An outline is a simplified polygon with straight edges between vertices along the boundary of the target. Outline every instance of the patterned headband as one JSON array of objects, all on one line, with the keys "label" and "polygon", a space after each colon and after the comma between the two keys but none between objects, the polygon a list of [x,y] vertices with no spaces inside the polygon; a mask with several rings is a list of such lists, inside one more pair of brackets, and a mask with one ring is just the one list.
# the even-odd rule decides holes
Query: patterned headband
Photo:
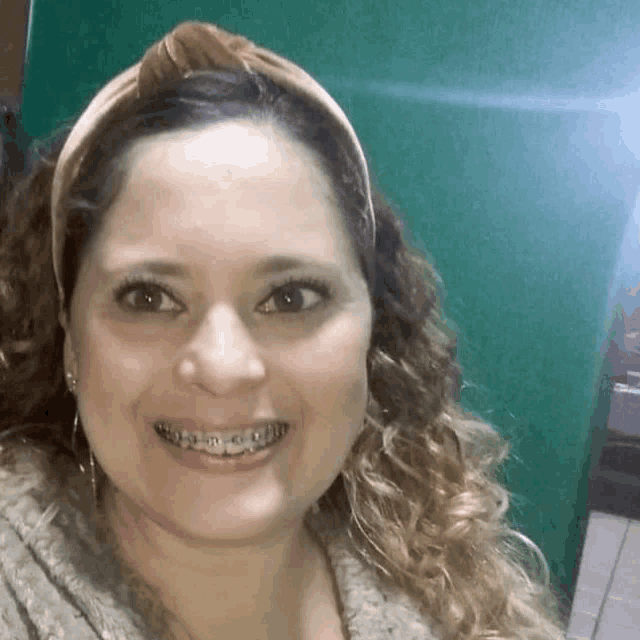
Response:
[{"label": "patterned headband", "polygon": [[54,272],[58,288],[61,314],[63,314],[64,300],[62,265],[66,225],[66,213],[61,204],[67,191],[76,178],[81,164],[96,132],[117,111],[123,109],[141,97],[153,95],[160,83],[187,77],[200,70],[237,69],[262,73],[279,85],[325,108],[349,137],[358,155],[365,183],[368,210],[366,216],[375,245],[375,225],[366,158],[357,136],[344,112],[330,95],[308,74],[292,62],[264,48],[260,48],[243,36],[232,34],[212,24],[188,20],[180,24],[148,49],[141,60],[118,75],[100,90],[80,117],[68,137],[59,156],[53,178],[51,203],[52,225],[52,248]]}]

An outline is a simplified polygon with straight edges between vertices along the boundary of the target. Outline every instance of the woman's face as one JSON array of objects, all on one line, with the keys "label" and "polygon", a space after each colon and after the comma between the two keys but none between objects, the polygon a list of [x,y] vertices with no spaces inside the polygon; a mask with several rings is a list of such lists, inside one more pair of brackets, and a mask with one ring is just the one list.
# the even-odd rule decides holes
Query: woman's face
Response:
[{"label": "woman's face", "polygon": [[[65,350],[66,370],[76,374],[79,415],[95,456],[115,487],[157,524],[183,537],[235,543],[297,519],[334,482],[363,423],[367,399],[366,357],[371,335],[372,315],[367,288],[328,178],[308,149],[272,128],[236,121],[196,131],[165,134],[137,143],[129,157],[126,183],[82,260],[72,301]],[[151,425],[162,417],[205,432],[225,434],[266,419],[289,422],[290,432],[266,462],[252,470],[197,469],[186,465],[180,448],[164,443]]]}]

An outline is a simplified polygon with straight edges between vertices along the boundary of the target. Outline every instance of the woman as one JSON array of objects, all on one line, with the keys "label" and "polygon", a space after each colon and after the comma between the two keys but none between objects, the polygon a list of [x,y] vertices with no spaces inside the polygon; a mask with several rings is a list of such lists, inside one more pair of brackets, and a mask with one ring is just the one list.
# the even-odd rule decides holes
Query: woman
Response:
[{"label": "woman", "polygon": [[344,113],[328,94],[295,64],[205,22],[180,24],[98,94],[68,134],[59,137],[13,191],[3,213],[0,294],[2,303],[3,425],[0,501],[3,637],[27,637],[27,632],[83,638],[264,639],[563,638],[552,590],[531,581],[507,540],[508,493],[492,476],[507,446],[489,426],[467,419],[452,397],[455,365],[451,343],[438,317],[435,271],[405,244],[399,219],[372,186],[362,148]]}]

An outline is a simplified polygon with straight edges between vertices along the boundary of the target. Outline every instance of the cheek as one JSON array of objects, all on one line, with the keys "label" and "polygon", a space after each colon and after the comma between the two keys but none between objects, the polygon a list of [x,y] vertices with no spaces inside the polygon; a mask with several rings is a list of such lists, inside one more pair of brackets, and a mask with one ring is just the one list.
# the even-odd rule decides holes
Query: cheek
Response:
[{"label": "cheek", "polygon": [[302,427],[297,443],[292,452],[292,462],[287,466],[290,482],[299,487],[302,494],[322,495],[331,485],[343,467],[346,459],[361,430],[367,406],[368,388],[366,357],[369,345],[368,327],[360,318],[353,315],[345,315],[329,323],[314,335],[313,339],[297,345],[296,349],[288,352],[285,364],[290,385],[288,391],[300,404]]},{"label": "cheek", "polygon": [[[157,363],[157,356],[152,349],[133,349],[130,341],[126,342],[108,330],[108,326],[96,319],[89,319],[83,339],[81,374],[85,382],[89,387],[90,395],[98,398],[101,406],[118,406],[126,401],[126,395],[134,398],[147,383]],[[116,404],[104,404],[110,396]]]},{"label": "cheek", "polygon": [[354,314],[344,314],[324,326],[314,337],[312,341],[300,346],[291,362],[305,398],[308,409],[324,415],[333,416],[337,413],[342,415],[341,423],[347,420],[360,420],[366,406],[368,391],[367,387],[366,356],[369,345],[369,332],[361,317]]},{"label": "cheek", "polygon": [[[283,363],[289,379],[287,386],[295,387],[308,411],[335,418],[336,411],[342,413],[342,420],[360,420],[366,407],[367,397],[366,355],[369,347],[368,324],[358,314],[348,313],[337,317],[323,326],[310,341],[301,341],[292,349],[286,349],[281,343],[276,350],[272,364],[281,374]],[[134,403],[158,371],[158,363],[167,360],[167,349],[173,349],[172,345],[150,342],[146,349],[133,348],[131,343],[110,330],[108,324],[96,318],[86,318],[86,330],[83,334],[81,352],[83,356],[80,368],[81,385],[87,388],[98,406],[124,406],[129,402]]]}]

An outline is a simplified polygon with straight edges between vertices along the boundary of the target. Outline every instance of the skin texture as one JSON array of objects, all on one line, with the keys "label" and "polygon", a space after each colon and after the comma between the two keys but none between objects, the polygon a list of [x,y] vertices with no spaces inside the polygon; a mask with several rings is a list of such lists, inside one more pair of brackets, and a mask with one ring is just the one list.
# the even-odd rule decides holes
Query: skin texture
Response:
[{"label": "skin texture", "polygon": [[[323,555],[302,522],[307,509],[333,484],[362,426],[367,402],[366,354],[371,340],[372,311],[366,286],[329,180],[311,152],[275,128],[239,121],[196,130],[165,134],[137,143],[129,156],[127,181],[98,235],[83,257],[66,327],[65,364],[77,380],[78,413],[94,454],[110,480],[105,500],[107,511],[128,558],[148,580],[162,589],[163,598],[195,638],[338,638],[336,605]],[[291,422],[294,438],[268,465],[254,471],[219,474],[188,469],[169,457],[145,420],[158,414],[193,418],[212,431],[274,417]],[[185,274],[154,276],[171,294],[142,288],[128,293],[118,302],[114,290],[128,274],[149,272],[137,268],[147,259],[158,259],[184,267]],[[270,297],[270,286],[283,284],[291,276],[313,277],[328,283],[333,291],[329,300],[305,285],[293,290],[293,303],[280,291]],[[267,259],[282,255],[302,257],[305,266],[277,274],[259,275],[256,269]],[[320,633],[320,617],[334,620]],[[185,357],[196,367],[183,366]]]}]

